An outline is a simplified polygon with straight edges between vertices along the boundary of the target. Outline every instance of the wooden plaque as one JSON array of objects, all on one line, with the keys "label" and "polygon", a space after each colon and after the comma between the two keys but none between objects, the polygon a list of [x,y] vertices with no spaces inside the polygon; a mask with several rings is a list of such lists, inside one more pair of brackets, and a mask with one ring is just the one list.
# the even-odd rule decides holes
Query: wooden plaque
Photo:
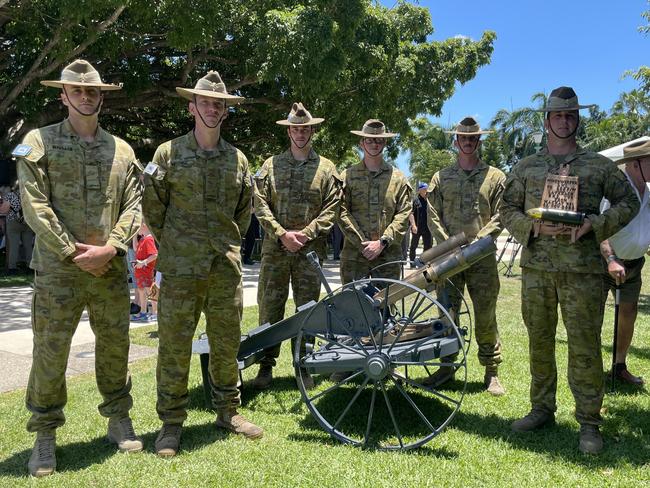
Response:
[{"label": "wooden plaque", "polygon": [[[559,175],[549,174],[547,177],[540,205],[541,208],[545,208],[568,211],[577,211],[578,201],[578,176]],[[542,224],[553,226],[567,226],[564,224],[553,223],[539,220],[534,223],[534,236],[537,237]],[[575,243],[575,238],[577,227],[573,226],[566,232],[571,234],[571,241]]]}]

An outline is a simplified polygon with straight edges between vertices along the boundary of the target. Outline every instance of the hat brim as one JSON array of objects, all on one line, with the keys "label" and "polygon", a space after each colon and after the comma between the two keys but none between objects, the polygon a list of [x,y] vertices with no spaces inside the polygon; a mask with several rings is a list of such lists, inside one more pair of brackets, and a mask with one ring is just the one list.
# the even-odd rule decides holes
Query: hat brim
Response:
[{"label": "hat brim", "polygon": [[533,111],[537,112],[541,112],[543,113],[552,112],[575,111],[584,109],[588,109],[596,106],[596,104],[590,104],[586,105],[578,105],[577,107],[565,108],[546,108],[536,109]]},{"label": "hat brim", "polygon": [[182,97],[190,101],[194,101],[194,98],[196,95],[225,100],[231,103],[240,103],[244,101],[246,97],[242,97],[225,93],[218,92],[207,90],[192,89],[188,88],[180,87],[176,87],[177,93]]},{"label": "hat brim", "polygon": [[98,88],[102,91],[115,91],[123,89],[121,85],[108,84],[102,83],[97,83],[75,82],[71,81],[49,80],[45,80],[40,82],[43,86],[58,88],[62,88],[65,86],[72,86],[93,87]]},{"label": "hat brim", "polygon": [[620,159],[616,160],[616,164],[619,165],[623,165],[629,162],[645,158],[650,158],[650,152],[646,153],[641,153],[634,155],[626,156]]},{"label": "hat brim", "polygon": [[482,130],[475,132],[461,132],[454,130],[450,131],[442,131],[446,134],[457,135],[466,135],[470,136],[475,135],[481,135],[494,133],[496,131],[490,130]]},{"label": "hat brim", "polygon": [[350,133],[365,138],[385,138],[383,139],[396,137],[398,134],[396,133],[392,133],[388,132],[381,134],[371,134],[365,133],[362,131],[354,130],[350,130]]},{"label": "hat brim", "polygon": [[322,118],[313,118],[309,121],[304,123],[294,123],[287,120],[280,120],[276,121],[276,124],[284,126],[295,126],[299,127],[304,126],[311,126],[316,125],[322,123],[326,119]]}]

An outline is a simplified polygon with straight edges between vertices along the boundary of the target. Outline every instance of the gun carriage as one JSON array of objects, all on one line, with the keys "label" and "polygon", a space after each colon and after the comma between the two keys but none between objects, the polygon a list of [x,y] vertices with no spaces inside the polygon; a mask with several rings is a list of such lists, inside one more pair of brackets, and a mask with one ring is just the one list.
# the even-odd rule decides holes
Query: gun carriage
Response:
[{"label": "gun carriage", "polygon": [[[383,449],[409,449],[421,446],[439,434],[451,421],[461,407],[467,380],[467,352],[469,345],[469,329],[458,325],[459,311],[452,309],[443,297],[436,299],[430,293],[450,277],[496,251],[494,242],[489,236],[468,244],[461,233],[423,253],[418,260],[418,268],[405,275],[403,279],[373,278],[361,279],[331,291],[315,255],[309,258],[318,271],[328,294],[318,302],[311,302],[299,308],[294,315],[274,324],[264,324],[242,335],[238,359],[240,370],[255,364],[262,356],[264,349],[286,340],[307,341],[306,352],[294,347],[293,363],[301,396],[312,416],[325,431],[342,442],[362,447],[377,447]],[[443,391],[423,381],[443,365],[456,369],[456,381],[453,388]],[[200,354],[206,397],[209,398],[208,349],[206,338],[194,342],[193,351]],[[315,388],[307,390],[297,369],[304,368],[317,379]],[[350,372],[342,381],[330,381],[330,375],[336,372]]]}]

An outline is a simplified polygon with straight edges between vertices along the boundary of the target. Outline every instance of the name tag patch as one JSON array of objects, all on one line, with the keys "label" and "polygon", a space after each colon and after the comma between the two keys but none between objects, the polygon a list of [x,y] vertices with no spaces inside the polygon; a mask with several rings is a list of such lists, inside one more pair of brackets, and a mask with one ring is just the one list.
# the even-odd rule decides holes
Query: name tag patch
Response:
[{"label": "name tag patch", "polygon": [[157,172],[159,168],[157,164],[153,162],[149,162],[145,168],[144,173],[150,176],[153,176]]}]

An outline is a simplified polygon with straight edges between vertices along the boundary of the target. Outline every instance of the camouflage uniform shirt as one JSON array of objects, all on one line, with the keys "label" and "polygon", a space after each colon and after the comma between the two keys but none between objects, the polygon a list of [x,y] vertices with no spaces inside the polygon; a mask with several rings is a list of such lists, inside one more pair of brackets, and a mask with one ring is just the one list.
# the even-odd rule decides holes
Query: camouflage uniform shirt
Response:
[{"label": "camouflage uniform shirt", "polygon": [[388,240],[388,248],[397,256],[401,256],[400,244],[408,227],[408,218],[412,210],[412,189],[403,173],[385,162],[383,162],[379,170],[375,172],[368,170],[362,161],[346,169],[343,174],[343,192],[340,215],[341,228],[345,236],[345,241],[342,257],[359,258],[363,249],[361,242],[379,239],[383,237]]},{"label": "camouflage uniform shirt", "polygon": [[[128,250],[128,244],[141,225],[141,187],[139,182],[140,166],[130,146],[122,140],[108,133],[99,127],[94,141],[87,143],[74,132],[68,120],[60,123],[31,131],[25,137],[22,143],[31,147],[31,153],[19,159],[18,170],[25,219],[37,236],[31,265],[36,271],[79,270],[70,258],[75,252],[75,242],[99,246],[109,244],[124,252]],[[124,269],[125,265],[124,259],[113,259],[110,265]]]},{"label": "camouflage uniform shirt", "polygon": [[157,267],[160,272],[180,276],[208,277],[215,255],[226,255],[230,261],[239,267],[240,257],[241,237],[246,231],[250,222],[250,202],[252,191],[247,158],[241,152],[221,137],[215,150],[207,151],[199,147],[192,131],[185,135],[164,143],[157,148],[152,162],[157,166],[154,174],[148,177],[145,189],[143,203],[147,223],[160,245]]},{"label": "camouflage uniform shirt", "polygon": [[429,225],[433,235],[439,244],[451,236],[463,232],[470,241],[476,238],[481,238],[490,235],[496,239],[503,229],[499,216],[499,210],[506,177],[503,172],[480,161],[477,166],[468,173],[457,164],[438,171],[431,180],[428,198],[431,207],[430,211]]},{"label": "camouflage uniform shirt", "polygon": [[278,240],[287,230],[302,231],[310,240],[298,253],[305,253],[315,248],[324,254],[325,239],[334,222],[339,202],[340,178],[334,164],[329,159],[319,156],[312,148],[306,161],[296,161],[289,150],[266,160],[255,176],[255,214],[267,235],[263,244],[263,253],[284,252]]},{"label": "camouflage uniform shirt", "polygon": [[[520,161],[513,169],[507,178],[501,210],[501,217],[508,230],[523,247],[521,266],[552,272],[598,273],[602,271],[602,262],[598,244],[622,229],[638,212],[639,202],[625,176],[612,161],[605,157],[578,147],[576,152],[560,159],[570,167],[569,176],[578,176],[578,211],[587,214],[593,230],[574,243],[570,243],[570,236],[564,235],[555,237],[542,235],[532,239],[533,219],[524,213],[528,209],[540,206],[547,174],[558,174],[560,163],[545,149]],[[612,207],[599,216],[599,206],[603,196],[612,203]]]}]

